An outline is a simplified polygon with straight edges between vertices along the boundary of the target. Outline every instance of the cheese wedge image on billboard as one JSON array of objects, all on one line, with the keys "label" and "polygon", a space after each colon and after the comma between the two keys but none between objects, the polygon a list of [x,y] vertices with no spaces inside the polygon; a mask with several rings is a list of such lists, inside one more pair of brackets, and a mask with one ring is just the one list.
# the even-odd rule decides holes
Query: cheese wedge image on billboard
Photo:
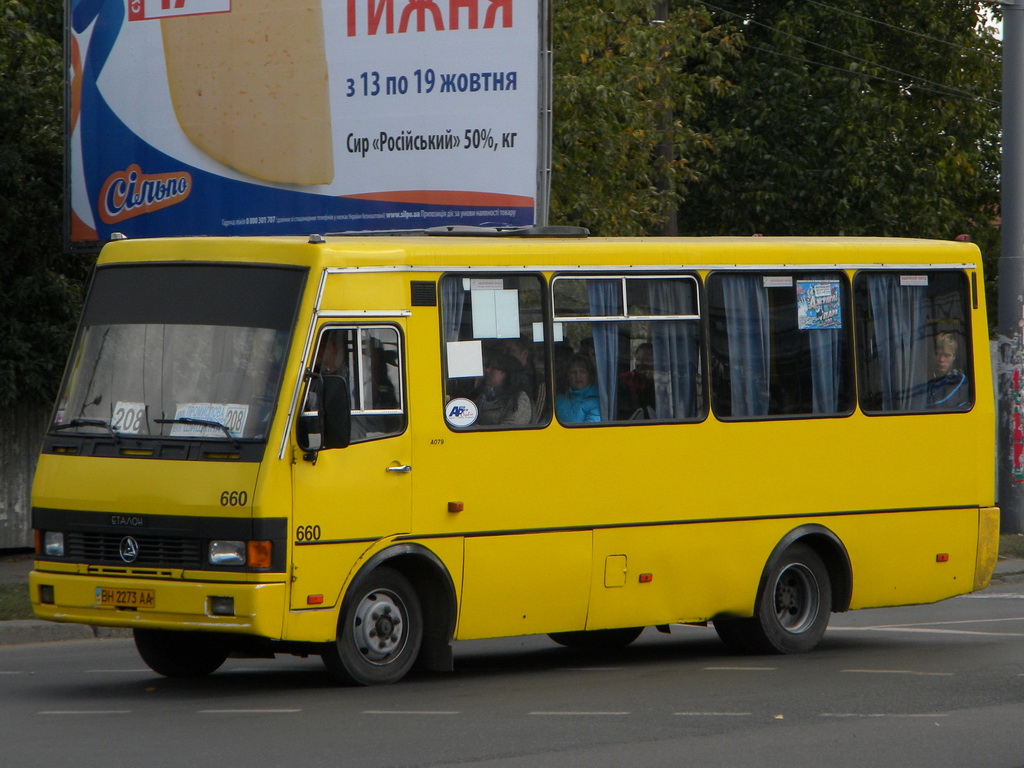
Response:
[{"label": "cheese wedge image on billboard", "polygon": [[328,75],[321,4],[319,0],[232,0],[231,13],[167,18],[160,20],[169,88],[174,111],[182,130],[195,145],[220,162],[258,179],[301,185],[330,184],[334,173]]}]

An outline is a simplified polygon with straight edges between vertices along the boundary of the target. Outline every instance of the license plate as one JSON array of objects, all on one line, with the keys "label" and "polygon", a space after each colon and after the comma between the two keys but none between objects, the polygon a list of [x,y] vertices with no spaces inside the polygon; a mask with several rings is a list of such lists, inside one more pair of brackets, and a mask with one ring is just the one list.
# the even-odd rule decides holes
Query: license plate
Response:
[{"label": "license plate", "polygon": [[155,590],[143,589],[128,589],[96,587],[97,599],[100,606],[109,607],[147,609],[155,609]]}]

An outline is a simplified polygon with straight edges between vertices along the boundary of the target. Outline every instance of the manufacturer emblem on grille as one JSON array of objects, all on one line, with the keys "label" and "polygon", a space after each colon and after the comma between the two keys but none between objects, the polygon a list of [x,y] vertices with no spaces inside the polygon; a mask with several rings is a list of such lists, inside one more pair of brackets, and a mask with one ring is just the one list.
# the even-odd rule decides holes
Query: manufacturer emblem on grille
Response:
[{"label": "manufacturer emblem on grille", "polygon": [[121,540],[119,549],[121,558],[124,562],[129,563],[133,562],[137,559],[139,552],[139,545],[136,539],[130,535]]}]

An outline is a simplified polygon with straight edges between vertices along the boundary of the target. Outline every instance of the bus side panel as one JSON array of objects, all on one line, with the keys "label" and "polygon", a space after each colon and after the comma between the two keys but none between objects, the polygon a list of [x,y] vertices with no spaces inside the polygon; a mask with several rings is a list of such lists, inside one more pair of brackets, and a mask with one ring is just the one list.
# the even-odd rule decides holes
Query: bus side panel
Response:
[{"label": "bus side panel", "polygon": [[854,576],[851,609],[929,603],[973,591],[977,552],[979,510],[975,508],[948,510],[931,510],[845,517],[829,523],[846,546]]},{"label": "bus side panel", "polygon": [[456,638],[460,640],[578,630],[586,626],[592,541],[590,530],[554,533],[472,537],[465,541],[465,574],[461,607]]},{"label": "bus side panel", "polygon": [[[755,533],[755,527],[763,529],[769,526],[753,523],[720,523],[595,530],[591,604],[586,626],[588,630],[706,620],[719,613],[748,615],[752,612],[757,586],[765,560],[776,540],[773,532]],[[737,525],[745,526],[741,536]]]},{"label": "bus side panel", "polygon": [[587,629],[705,621],[719,615],[752,616],[760,577],[771,553],[786,533],[806,523],[832,529],[847,548],[852,564],[855,584],[851,609],[933,602],[974,589],[978,509],[868,514],[807,519],[726,521],[686,525],[599,530],[594,533],[595,549]]}]

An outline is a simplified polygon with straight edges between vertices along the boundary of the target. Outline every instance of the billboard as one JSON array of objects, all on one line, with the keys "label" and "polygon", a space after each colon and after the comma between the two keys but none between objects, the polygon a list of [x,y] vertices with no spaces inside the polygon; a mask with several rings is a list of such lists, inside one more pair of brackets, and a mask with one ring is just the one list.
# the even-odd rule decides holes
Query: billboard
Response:
[{"label": "billboard", "polygon": [[68,188],[70,241],[75,246],[108,240],[115,231],[132,237],[277,234],[411,230],[444,224],[519,225],[545,223],[548,59],[544,46],[544,0],[69,0]]}]

